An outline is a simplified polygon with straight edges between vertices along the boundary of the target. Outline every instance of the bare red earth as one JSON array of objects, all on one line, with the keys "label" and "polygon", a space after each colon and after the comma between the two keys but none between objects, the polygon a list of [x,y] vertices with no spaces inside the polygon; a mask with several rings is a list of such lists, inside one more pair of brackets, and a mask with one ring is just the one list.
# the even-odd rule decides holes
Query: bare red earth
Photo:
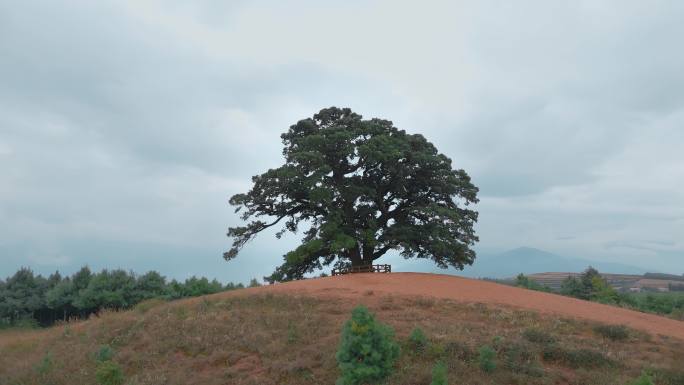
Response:
[{"label": "bare red earth", "polygon": [[367,273],[303,280],[273,285],[256,289],[277,292],[297,293],[321,297],[362,297],[371,290],[374,297],[390,294],[401,296],[423,296],[467,302],[511,306],[565,317],[582,319],[612,324],[621,324],[651,333],[669,336],[684,340],[684,322],[654,315],[548,293],[534,291],[483,281],[448,275],[417,273],[402,273],[380,274]]}]

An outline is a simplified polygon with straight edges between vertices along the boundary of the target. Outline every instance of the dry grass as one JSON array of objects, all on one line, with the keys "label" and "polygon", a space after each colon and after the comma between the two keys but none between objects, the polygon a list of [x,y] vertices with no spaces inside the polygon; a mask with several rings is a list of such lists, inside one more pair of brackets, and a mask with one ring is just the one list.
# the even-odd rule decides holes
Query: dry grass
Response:
[{"label": "dry grass", "polygon": [[[622,384],[635,377],[646,367],[659,368],[663,374],[661,384],[675,384],[683,377],[684,347],[682,341],[630,331],[628,339],[615,341],[597,336],[592,323],[552,317],[515,309],[426,298],[410,298],[362,292],[356,302],[348,299],[326,300],[302,296],[261,294],[258,290],[246,290],[241,293],[223,294],[172,303],[154,302],[127,312],[110,312],[93,319],[36,331],[0,331],[0,384],[95,384],[96,354],[101,345],[109,345],[115,350],[114,361],[124,369],[128,384],[262,384],[333,384],[338,375],[334,357],[342,325],[356,304],[364,303],[377,315],[378,319],[391,325],[404,346],[395,374],[388,380],[388,384],[430,384],[430,369],[437,360],[444,360],[448,365],[451,384]],[[484,374],[477,366],[477,349],[486,343],[497,351],[497,369],[491,374]],[[430,339],[430,345],[418,354],[410,353],[405,341],[414,327],[420,327]],[[606,359],[598,364],[595,357]]]}]

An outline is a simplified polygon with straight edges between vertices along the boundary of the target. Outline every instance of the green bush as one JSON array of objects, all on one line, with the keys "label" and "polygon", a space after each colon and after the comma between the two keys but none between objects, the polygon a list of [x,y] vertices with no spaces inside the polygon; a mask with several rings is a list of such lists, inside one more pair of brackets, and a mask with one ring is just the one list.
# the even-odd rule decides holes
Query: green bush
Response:
[{"label": "green bush", "polygon": [[98,362],[103,362],[112,360],[112,359],[114,355],[114,350],[108,345],[102,345],[99,349],[95,354],[95,360]]},{"label": "green bush", "polygon": [[123,372],[119,365],[111,361],[104,361],[99,364],[96,371],[96,379],[100,385],[122,385],[124,382],[124,377]]},{"label": "green bush", "polygon": [[536,328],[528,328],[522,334],[525,339],[531,342],[541,344],[550,344],[555,342],[555,338],[550,334],[540,330]]},{"label": "green bush", "polygon": [[418,352],[422,351],[426,348],[428,344],[428,340],[422,329],[415,327],[412,331],[409,336],[409,345],[412,350]]},{"label": "green bush", "polygon": [[377,382],[385,378],[391,373],[394,364],[400,353],[399,345],[394,341],[394,334],[391,328],[376,321],[372,313],[364,306],[358,306],[353,310],[351,319],[346,322],[343,328],[339,350],[336,355],[337,362],[342,375],[337,381],[336,385],[357,385]]},{"label": "green bush", "polygon": [[630,382],[629,385],[655,385],[651,377],[646,373],[642,373],[640,377]]},{"label": "green bush", "polygon": [[594,328],[594,332],[604,337],[614,341],[626,340],[629,336],[629,332],[626,326],[622,325],[599,325]]},{"label": "green bush", "polygon": [[485,372],[489,373],[493,372],[496,368],[496,364],[495,359],[496,353],[489,345],[485,345],[481,347],[480,346],[478,360],[480,369]]},{"label": "green bush", "polygon": [[432,370],[432,380],[430,385],[448,385],[447,371],[447,367],[443,362],[439,362],[435,364]]}]

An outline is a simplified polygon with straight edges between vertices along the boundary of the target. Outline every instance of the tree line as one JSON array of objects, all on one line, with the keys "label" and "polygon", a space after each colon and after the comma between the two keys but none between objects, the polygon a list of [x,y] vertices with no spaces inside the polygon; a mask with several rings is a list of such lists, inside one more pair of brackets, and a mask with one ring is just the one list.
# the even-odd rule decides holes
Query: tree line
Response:
[{"label": "tree line", "polygon": [[[104,269],[98,273],[93,273],[86,265],[73,275],[63,277],[58,271],[46,277],[34,274],[30,268],[22,268],[5,280],[0,280],[0,328],[15,326],[48,326],[59,320],[67,320],[75,318],[83,319],[104,309],[127,309],[142,301],[154,298],[159,298],[169,300],[211,294],[245,287],[240,283],[236,284],[231,282],[225,285],[215,280],[210,281],[206,278],[191,277],[182,282],[175,280],[167,281],[165,277],[153,270],[141,275],[119,269],[113,270]],[[254,278],[249,286],[260,285]]]},{"label": "tree line", "polygon": [[678,285],[670,285],[670,293],[635,293],[621,292],[612,287],[602,275],[594,267],[589,267],[578,277],[570,276],[563,281],[559,291],[555,291],[551,288],[537,282],[522,274],[518,275],[515,282],[516,286],[539,291],[552,292],[563,295],[586,300],[633,309],[645,312],[667,315],[677,319],[684,319],[684,293],[677,293]]}]

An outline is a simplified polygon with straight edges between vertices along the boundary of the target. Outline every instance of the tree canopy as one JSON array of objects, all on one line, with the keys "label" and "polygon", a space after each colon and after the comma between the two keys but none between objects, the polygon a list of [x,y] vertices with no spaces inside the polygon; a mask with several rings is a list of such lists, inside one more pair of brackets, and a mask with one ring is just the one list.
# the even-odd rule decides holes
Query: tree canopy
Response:
[{"label": "tree canopy", "polygon": [[[52,325],[55,321],[76,318],[84,318],[103,309],[127,309],[145,300],[156,298],[167,300],[210,294],[245,287],[241,284],[229,283],[224,285],[216,280],[210,281],[206,278],[191,277],[182,282],[173,280],[167,284],[166,278],[154,270],[140,276],[124,270],[104,270],[94,274],[86,265],[71,276],[62,277],[58,271],[46,278],[35,274],[28,268],[22,268],[5,280],[0,279],[0,329],[15,326]],[[251,285],[258,285],[258,281],[252,280]]]},{"label": "tree canopy", "polygon": [[475,252],[470,248],[478,240],[473,228],[478,213],[467,206],[478,202],[477,189],[464,169],[452,169],[451,160],[440,152],[420,134],[409,134],[395,127],[391,121],[375,118],[368,120],[346,108],[330,107],[293,125],[282,136],[285,164],[252,178],[253,186],[249,192],[232,196],[230,202],[248,224],[230,228],[227,235],[233,239],[232,248],[223,255],[226,260],[233,259],[244,245],[260,232],[277,225],[283,225],[276,235],[279,239],[286,231],[297,232],[300,226],[306,227],[301,245],[284,255],[284,263],[266,280],[275,281],[299,279],[308,273],[334,263],[335,267],[370,264],[390,250],[397,250],[406,258],[428,258],[442,268],[450,266],[461,269],[475,260]]}]

